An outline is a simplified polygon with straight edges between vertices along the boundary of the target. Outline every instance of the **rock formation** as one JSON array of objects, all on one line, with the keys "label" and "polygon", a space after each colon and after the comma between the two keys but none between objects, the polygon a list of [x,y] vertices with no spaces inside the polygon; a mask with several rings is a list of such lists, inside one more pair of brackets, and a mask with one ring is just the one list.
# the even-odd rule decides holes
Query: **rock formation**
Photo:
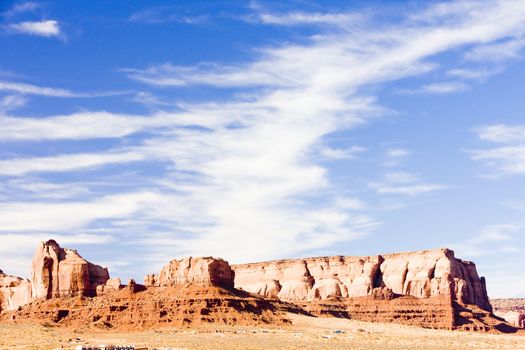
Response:
[{"label": "rock formation", "polygon": [[235,287],[270,298],[274,297],[288,301],[321,300],[335,298],[359,297],[371,295],[374,288],[386,287],[392,290],[395,294],[426,298],[433,296],[448,296],[463,304],[474,304],[487,311],[492,311],[486,290],[484,278],[479,278],[474,263],[456,259],[453,251],[446,249],[438,249],[407,253],[392,254],[364,257],[355,257],[341,256],[271,261],[267,262],[233,265],[232,267],[235,272]]},{"label": "rock formation", "polygon": [[97,296],[101,296],[110,293],[121,290],[124,286],[121,283],[121,279],[119,278],[111,278],[107,280],[105,284],[101,284],[96,287],[96,294]]},{"label": "rock formation", "polygon": [[29,280],[18,277],[5,274],[0,269],[0,311],[8,311],[15,310],[31,301],[31,283]]},{"label": "rock formation", "polygon": [[[444,249],[363,257],[340,256],[274,261],[230,266],[224,259],[209,257],[190,257],[172,260],[159,273],[145,276],[143,286],[131,279],[125,287],[119,278],[109,279],[108,270],[84,260],[75,250],[61,248],[55,241],[51,240],[40,244],[36,250],[32,265],[32,282],[0,273],[0,319],[7,320],[27,319],[49,321],[68,326],[95,325],[105,327],[144,328],[165,325],[192,325],[207,322],[248,325],[266,323],[279,324],[288,323],[290,313],[307,315],[340,317],[375,322],[391,322],[433,328],[491,332],[515,332],[518,330],[492,314],[483,279],[479,277],[474,264],[455,258],[452,250]],[[504,315],[515,326],[523,325],[523,318],[519,315]]]},{"label": "rock formation", "polygon": [[498,310],[495,314],[495,315],[502,318],[510,324],[516,327],[521,328],[525,328],[525,313],[517,311],[498,312]]},{"label": "rock formation", "polygon": [[162,268],[159,275],[147,275],[144,280],[146,287],[157,286],[163,286],[161,287],[189,284],[196,284],[210,286],[217,286],[225,288],[233,288],[234,282],[234,274],[227,261],[219,258],[206,257],[186,258],[173,260],[167,265]]},{"label": "rock formation", "polygon": [[89,262],[80,256],[76,250],[62,248],[53,240],[40,243],[35,252],[32,264],[32,297],[35,299],[46,299],[58,297],[84,295],[92,295],[96,294],[96,289],[98,285],[104,285],[109,278],[109,274],[107,269]]},{"label": "rock formation", "polygon": [[491,302],[494,308],[494,313],[495,315],[504,319],[509,323],[517,327],[521,328],[525,328],[525,298],[509,298],[505,299],[491,299]]}]

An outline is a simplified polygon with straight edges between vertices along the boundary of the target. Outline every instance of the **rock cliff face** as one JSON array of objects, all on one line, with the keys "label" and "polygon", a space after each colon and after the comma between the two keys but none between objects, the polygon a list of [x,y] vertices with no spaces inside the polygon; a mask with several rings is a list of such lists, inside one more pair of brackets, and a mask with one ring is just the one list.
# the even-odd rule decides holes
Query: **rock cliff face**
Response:
[{"label": "rock cliff face", "polygon": [[109,274],[107,269],[89,262],[80,256],[76,250],[62,248],[53,240],[48,241],[40,243],[35,252],[32,264],[32,295],[33,299],[46,299],[58,297],[85,295],[92,295],[96,294],[96,289],[98,285],[104,285],[109,278]]},{"label": "rock cliff face", "polygon": [[186,258],[173,260],[168,264],[162,268],[159,275],[146,275],[144,281],[146,287],[157,286],[165,287],[178,285],[189,284],[213,286],[217,286],[227,288],[233,288],[234,282],[234,274],[228,262],[220,258],[206,257],[188,257]]},{"label": "rock cliff face", "polygon": [[492,311],[487,295],[484,278],[479,278],[474,263],[455,259],[453,250],[440,249],[406,253],[392,254],[364,257],[352,257],[342,256],[274,261],[250,264],[232,265],[235,272],[235,287],[253,293],[288,301],[302,301],[337,298],[359,297],[371,295],[375,288],[390,288],[395,294],[426,298],[433,296],[447,296],[463,304],[474,304],[487,311]]},{"label": "rock cliff face", "polygon": [[15,310],[31,301],[31,283],[29,280],[18,277],[5,274],[0,269],[0,311],[8,311]]}]

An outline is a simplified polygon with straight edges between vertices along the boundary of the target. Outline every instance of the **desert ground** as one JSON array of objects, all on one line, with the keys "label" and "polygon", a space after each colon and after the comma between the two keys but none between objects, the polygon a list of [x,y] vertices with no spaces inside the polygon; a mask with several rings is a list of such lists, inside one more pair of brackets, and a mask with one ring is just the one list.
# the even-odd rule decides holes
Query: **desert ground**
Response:
[{"label": "desert ground", "polygon": [[485,349],[489,350],[502,349],[516,350],[525,349],[525,336],[514,334],[489,334],[425,329],[400,325],[371,323],[345,319],[319,318],[295,315],[288,315],[293,322],[292,326],[268,327],[225,326],[209,325],[193,328],[161,328],[154,330],[127,332],[101,329],[68,329],[47,324],[7,322],[0,325],[0,349],[74,349],[76,345],[85,344],[97,345],[102,344],[142,346],[151,349],[283,349],[350,349],[363,350],[416,349],[420,350],[433,349]]}]

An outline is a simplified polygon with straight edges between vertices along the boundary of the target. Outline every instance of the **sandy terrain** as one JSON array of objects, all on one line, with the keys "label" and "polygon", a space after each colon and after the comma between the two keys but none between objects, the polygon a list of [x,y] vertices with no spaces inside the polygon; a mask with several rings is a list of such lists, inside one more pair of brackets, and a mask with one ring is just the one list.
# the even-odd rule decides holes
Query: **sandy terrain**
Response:
[{"label": "sandy terrain", "polygon": [[455,331],[431,330],[399,325],[370,323],[334,318],[315,318],[303,316],[289,315],[293,322],[293,326],[274,328],[270,326],[265,328],[221,326],[211,325],[191,329],[183,328],[161,328],[157,330],[141,331],[132,333],[106,330],[80,330],[60,328],[55,326],[26,323],[0,323],[0,349],[73,349],[78,344],[105,344],[146,346],[150,349],[287,349],[347,349],[368,350],[379,349],[383,350],[394,349],[491,349],[511,349],[516,350],[525,349],[525,335],[511,335],[471,333]]}]

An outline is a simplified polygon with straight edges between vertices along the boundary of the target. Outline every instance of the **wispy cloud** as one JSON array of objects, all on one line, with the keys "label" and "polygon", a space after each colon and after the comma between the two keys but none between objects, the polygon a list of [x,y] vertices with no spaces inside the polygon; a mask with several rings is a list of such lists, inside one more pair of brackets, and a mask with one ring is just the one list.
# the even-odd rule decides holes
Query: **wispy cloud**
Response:
[{"label": "wispy cloud", "polygon": [[382,164],[386,167],[392,167],[399,166],[411,153],[411,151],[407,149],[398,147],[394,147],[396,148],[391,148],[386,151],[385,154],[386,159],[384,163]]},{"label": "wispy cloud", "polygon": [[493,174],[484,174],[484,176],[495,177],[507,175],[514,175],[525,174],[525,126],[521,125],[512,125],[499,124],[486,126],[476,128],[475,131],[481,140],[505,145],[493,148],[473,150],[469,152],[471,159],[481,162],[484,166],[493,171]]},{"label": "wispy cloud", "polygon": [[78,98],[101,97],[106,97],[118,95],[128,94],[128,91],[117,91],[95,92],[74,92],[68,89],[40,86],[24,83],[4,80],[0,80],[0,91],[15,92],[22,95],[32,95],[63,98]]},{"label": "wispy cloud", "polygon": [[500,72],[502,70],[498,68],[487,69],[479,68],[456,68],[450,70],[446,72],[447,76],[467,80],[484,81],[491,76]]},{"label": "wispy cloud", "polygon": [[136,152],[128,152],[124,153],[101,153],[62,155],[49,157],[19,158],[4,160],[0,160],[0,175],[9,176],[18,176],[30,173],[43,172],[61,172],[93,169],[110,164],[128,163],[130,162],[144,160],[144,155]]},{"label": "wispy cloud", "polygon": [[60,29],[58,21],[54,20],[43,20],[41,21],[27,21],[19,23],[9,24],[8,28],[15,32],[31,35],[45,37],[59,37],[63,35]]},{"label": "wispy cloud", "polygon": [[301,12],[280,13],[276,13],[261,11],[254,15],[246,16],[245,19],[249,22],[257,22],[269,25],[291,26],[300,25],[330,25],[340,27],[350,27],[362,22],[366,17],[360,13],[323,13]]},{"label": "wispy cloud", "polygon": [[521,143],[525,143],[525,125],[517,125],[495,124],[497,125],[492,125],[480,127],[476,128],[475,131],[481,140],[486,141],[497,143],[510,144]]},{"label": "wispy cloud", "polygon": [[84,95],[74,93],[68,90],[59,88],[44,87],[23,83],[7,81],[0,81],[0,91],[8,91],[20,93],[22,94],[37,95],[52,97],[66,97],[66,98],[83,96]]},{"label": "wispy cloud", "polygon": [[448,246],[454,249],[459,254],[466,257],[477,257],[485,255],[518,252],[519,248],[513,243],[516,234],[524,228],[520,225],[508,224],[498,224],[496,225],[490,225],[480,230],[480,232],[474,237],[463,242],[451,243]]},{"label": "wispy cloud", "polygon": [[[212,89],[229,88],[215,101],[177,104],[177,112],[138,115],[86,112],[69,115],[34,118],[5,117],[1,121],[0,140],[30,140],[114,138],[143,133],[140,144],[128,155],[126,148],[120,154],[73,155],[64,153],[44,158],[3,160],[0,168],[13,176],[23,176],[38,171],[65,171],[76,168],[89,169],[119,162],[134,162],[137,156],[164,162],[158,179],[142,183],[136,192],[79,202],[7,203],[0,211],[0,228],[13,231],[87,229],[98,220],[112,220],[111,227],[122,226],[122,230],[143,229],[141,239],[149,253],[144,259],[158,259],[162,262],[178,254],[213,254],[237,261],[264,259],[306,254],[365,236],[379,224],[376,219],[358,211],[362,202],[331,181],[329,170],[323,162],[327,157],[338,158],[351,156],[352,149],[327,145],[326,138],[333,133],[363,125],[382,113],[378,100],[367,87],[422,75],[438,67],[432,60],[440,53],[482,45],[519,36],[525,29],[525,4],[518,2],[483,2],[471,1],[468,12],[456,3],[432,5],[416,24],[408,17],[378,28],[365,20],[351,29],[331,25],[310,37],[252,50],[254,59],[234,64],[207,63],[181,67],[170,63],[124,70],[128,76],[151,86],[167,89],[196,85]],[[448,186],[426,181],[411,173],[389,173],[379,182],[370,184],[370,188],[381,194],[398,195],[414,195],[442,190]],[[297,23],[323,23],[340,21],[341,16],[332,13],[295,15],[274,13],[273,21],[294,17]],[[20,220],[30,213],[39,213],[30,220]],[[245,94],[228,93],[237,88]],[[441,92],[453,92],[441,85]],[[353,176],[349,165],[348,176]]]},{"label": "wispy cloud", "polygon": [[0,186],[0,193],[8,193],[12,199],[28,193],[30,197],[38,200],[45,199],[67,199],[76,197],[80,197],[88,195],[90,191],[87,185],[72,183],[73,184],[63,183],[55,183],[45,182],[41,180],[28,178],[18,179],[3,182]]},{"label": "wispy cloud", "polygon": [[87,201],[39,202],[22,202],[0,203],[0,234],[6,234],[15,232],[64,234],[72,230],[81,230],[94,220],[109,219],[115,220],[119,218],[126,217],[142,208],[145,203],[155,200],[157,194],[145,192],[137,192],[107,196]]},{"label": "wispy cloud", "polygon": [[449,94],[457,92],[464,91],[468,89],[468,85],[461,81],[442,81],[444,82],[439,82],[427,84],[415,89],[401,89],[400,92],[404,94]]},{"label": "wispy cloud", "polygon": [[418,175],[405,172],[392,172],[386,174],[381,182],[371,182],[367,185],[379,194],[396,195],[406,195],[413,196],[436,191],[447,189],[450,187],[445,185],[432,183],[426,183],[421,180]]},{"label": "wispy cloud", "polygon": [[152,24],[173,23],[196,24],[201,24],[208,21],[208,15],[202,14],[189,14],[176,8],[164,7],[156,7],[134,13],[127,19],[132,22]]},{"label": "wispy cloud", "polygon": [[27,100],[23,96],[19,95],[7,95],[0,98],[0,113],[19,108],[25,105]]},{"label": "wispy cloud", "polygon": [[33,12],[41,7],[41,5],[35,2],[29,1],[25,2],[18,3],[14,5],[9,9],[1,14],[5,17],[11,17],[20,14],[29,12]]},{"label": "wispy cloud", "polygon": [[326,146],[322,146],[319,151],[321,155],[327,159],[332,160],[350,159],[354,158],[358,155],[366,151],[366,148],[358,146],[353,146],[349,148],[344,149],[338,148],[333,148]]},{"label": "wispy cloud", "polygon": [[525,39],[520,37],[515,39],[511,39],[506,41],[480,46],[474,48],[470,51],[465,54],[465,59],[472,61],[492,61],[497,62],[506,61],[510,59],[515,59],[520,57],[521,51],[525,45]]}]

